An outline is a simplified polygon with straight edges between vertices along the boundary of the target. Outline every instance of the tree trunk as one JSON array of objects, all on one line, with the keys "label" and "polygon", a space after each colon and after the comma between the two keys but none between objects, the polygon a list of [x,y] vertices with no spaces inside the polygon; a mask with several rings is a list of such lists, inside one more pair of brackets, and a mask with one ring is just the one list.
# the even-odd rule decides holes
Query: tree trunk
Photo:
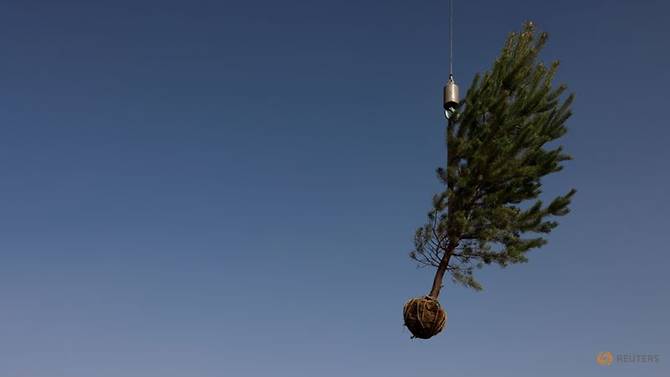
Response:
[{"label": "tree trunk", "polygon": [[452,252],[456,248],[457,243],[450,241],[441,260],[435,275],[432,287],[429,296],[438,299],[442,285],[443,279],[447,269]]},{"label": "tree trunk", "polygon": [[[437,269],[429,296],[437,299],[440,293],[442,286],[443,279],[448,267],[450,258],[453,251],[456,247],[459,241],[454,241],[453,239],[449,239],[448,243],[443,256]],[[447,120],[448,125],[447,130],[447,145],[449,145],[453,136],[453,128],[455,125],[453,117],[448,117]],[[454,164],[451,148],[447,148],[447,159],[446,164],[448,169],[450,165]],[[448,213],[450,218],[454,210],[452,202],[449,200],[448,207]],[[448,190],[453,189],[453,182],[447,182]]]}]

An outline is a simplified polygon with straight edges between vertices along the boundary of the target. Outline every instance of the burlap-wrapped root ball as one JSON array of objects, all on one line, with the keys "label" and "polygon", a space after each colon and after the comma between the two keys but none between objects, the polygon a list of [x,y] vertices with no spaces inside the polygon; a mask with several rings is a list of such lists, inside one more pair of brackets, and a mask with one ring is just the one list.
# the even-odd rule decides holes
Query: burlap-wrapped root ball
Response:
[{"label": "burlap-wrapped root ball", "polygon": [[442,308],[438,300],[429,296],[424,297],[409,299],[405,304],[403,312],[405,325],[416,338],[424,339],[428,339],[442,331],[445,327],[447,318],[446,313]]}]

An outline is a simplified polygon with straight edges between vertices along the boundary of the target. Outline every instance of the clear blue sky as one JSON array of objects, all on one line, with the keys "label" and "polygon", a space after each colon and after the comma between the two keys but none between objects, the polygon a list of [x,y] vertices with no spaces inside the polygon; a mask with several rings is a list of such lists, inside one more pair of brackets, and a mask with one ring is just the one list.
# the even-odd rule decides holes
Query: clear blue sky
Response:
[{"label": "clear blue sky", "polygon": [[[421,225],[438,184],[433,171],[444,155],[441,88],[447,77],[447,1],[13,1],[0,4],[0,375],[4,377],[425,376],[667,376],[670,370],[669,231],[670,156],[668,115],[670,6],[664,1],[456,1],[456,78],[464,92],[473,74],[490,66],[506,35],[530,18],[552,35],[543,57],[563,61],[559,76],[578,96],[564,145],[576,157],[563,172],[545,181],[548,194],[578,188],[572,215],[565,217],[545,248],[531,253],[529,264],[481,270],[479,276],[486,289],[481,294],[448,284],[441,298],[449,314],[448,330],[428,342],[412,340],[402,325],[401,310],[405,299],[428,292],[433,271],[416,267],[407,257],[415,227]],[[598,366],[593,359],[598,352],[660,354],[661,363]]]}]

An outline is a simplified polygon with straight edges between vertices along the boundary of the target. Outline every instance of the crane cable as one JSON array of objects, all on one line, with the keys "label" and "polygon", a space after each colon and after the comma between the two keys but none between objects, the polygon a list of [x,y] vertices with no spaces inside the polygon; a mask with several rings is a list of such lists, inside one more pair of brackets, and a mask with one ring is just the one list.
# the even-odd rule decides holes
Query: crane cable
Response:
[{"label": "crane cable", "polygon": [[453,20],[454,16],[453,5],[453,0],[449,0],[449,19],[450,17],[449,28],[449,77],[453,79],[453,25],[454,21]]}]

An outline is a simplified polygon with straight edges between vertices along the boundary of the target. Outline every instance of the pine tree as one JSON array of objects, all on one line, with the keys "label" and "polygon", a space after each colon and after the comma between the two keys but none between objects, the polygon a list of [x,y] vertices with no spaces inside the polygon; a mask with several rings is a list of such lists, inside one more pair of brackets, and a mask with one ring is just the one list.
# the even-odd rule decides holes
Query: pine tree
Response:
[{"label": "pine tree", "polygon": [[567,86],[552,84],[559,62],[546,66],[537,57],[547,41],[547,34],[536,32],[533,23],[527,22],[520,33],[510,33],[500,54],[489,71],[475,77],[465,97],[448,121],[446,141],[447,145],[447,167],[437,169],[437,175],[446,188],[433,197],[433,206],[428,215],[427,223],[415,232],[415,247],[409,256],[421,265],[434,266],[437,270],[429,297],[438,299],[444,276],[449,273],[453,281],[478,290],[483,288],[475,279],[473,272],[484,265],[495,264],[502,266],[527,261],[526,252],[546,244],[545,236],[558,226],[555,217],[567,214],[575,189],[554,198],[546,204],[539,199],[542,189],[541,179],[546,175],[560,171],[564,161],[572,158],[554,143],[567,132],[565,124],[570,115],[574,95],[563,96]]}]

